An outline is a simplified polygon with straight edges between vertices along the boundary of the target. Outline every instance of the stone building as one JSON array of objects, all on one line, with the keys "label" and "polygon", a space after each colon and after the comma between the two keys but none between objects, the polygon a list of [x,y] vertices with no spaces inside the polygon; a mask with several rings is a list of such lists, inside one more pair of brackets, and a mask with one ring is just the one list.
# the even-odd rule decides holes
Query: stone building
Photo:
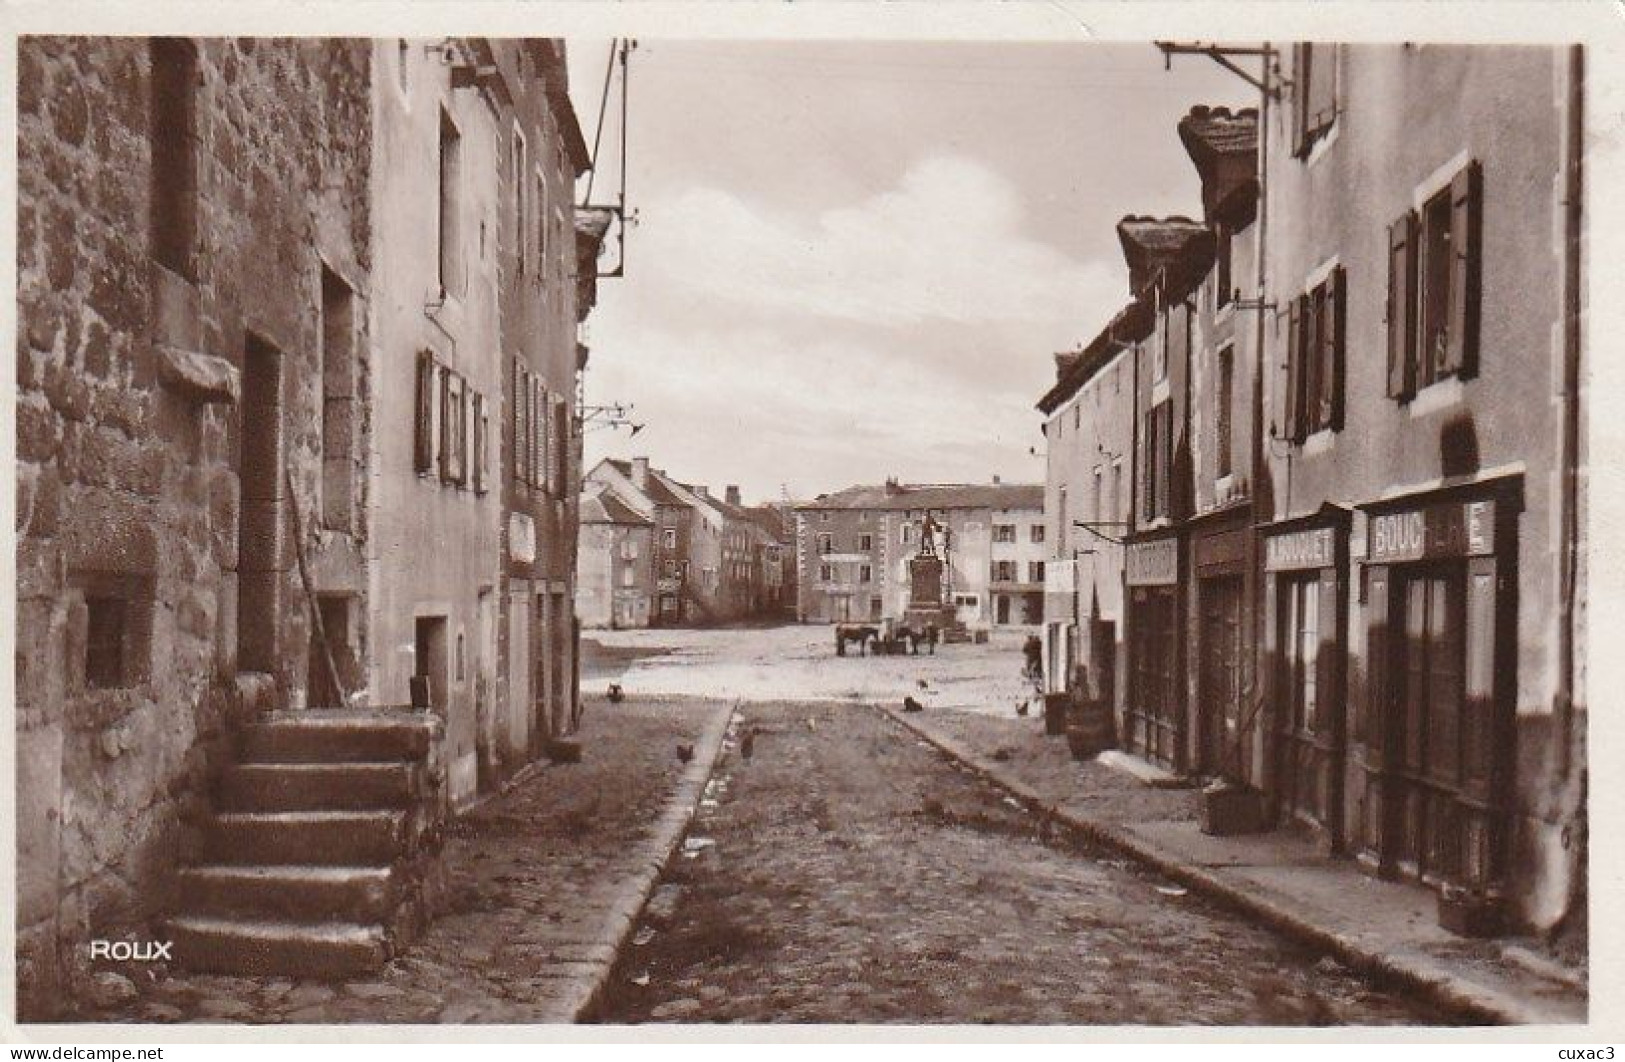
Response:
[{"label": "stone building", "polygon": [[[1130,401],[1133,493],[1123,563],[1126,625],[1119,737],[1127,749],[1177,773],[1220,779],[1253,798],[1262,825],[1292,830],[1382,876],[1412,880],[1503,916],[1507,926],[1547,931],[1584,918],[1585,708],[1583,302],[1582,57],[1578,49],[1316,44],[1279,50],[1259,112],[1194,109],[1178,130],[1202,177],[1204,220],[1126,218],[1120,227],[1135,301],[1104,333],[1138,363]],[[1064,411],[1098,381],[1111,353],[1100,338],[1060,366],[1058,382],[1040,403],[1051,448],[1051,519],[1073,524],[1080,444],[1120,431],[1121,408],[1073,426],[1075,442],[1062,449]],[[1081,576],[1050,599],[1059,638],[1086,593]]]},{"label": "stone building", "polygon": [[628,462],[605,458],[586,474],[586,479],[592,486],[606,489],[641,516],[651,521],[654,527],[655,596],[650,623],[655,626],[681,625],[689,617],[691,609],[688,586],[690,570],[689,548],[692,520],[690,503],[667,486],[663,474],[651,468],[647,457],[637,457]]},{"label": "stone building", "polygon": [[578,561],[576,614],[583,627],[618,629],[649,627],[655,595],[655,531],[653,522],[622,502],[611,490],[587,490],[579,504],[581,528]]},{"label": "stone building", "polygon": [[890,480],[880,486],[855,486],[796,505],[797,618],[802,622],[876,621],[901,618],[909,601],[908,561],[919,552],[923,523],[928,512],[941,530],[937,544],[945,559],[944,588],[961,621],[973,625],[1041,623],[1045,564],[1049,555],[1042,486],[1013,484],[953,485],[906,485]]},{"label": "stone building", "polygon": [[[491,116],[526,98],[552,192],[550,282],[529,295],[549,322],[534,349],[554,396],[572,395],[578,242],[567,189],[584,161],[562,91],[562,45],[522,42],[33,37],[19,42],[18,647],[18,976],[22,1014],[46,1017],[84,983],[87,938],[149,931],[162,918],[181,962],[221,969],[341,972],[375,966],[400,946],[433,910],[436,819],[472,792],[480,698],[500,696],[501,658],[478,592],[499,578],[502,513],[489,486],[507,470],[488,429],[507,415],[497,281],[503,128]],[[335,893],[301,871],[320,848],[352,866],[336,889],[370,897],[333,931]],[[569,592],[575,522],[571,500],[545,532],[551,570]],[[570,715],[571,638],[555,635],[556,699]],[[411,675],[428,672],[428,711],[411,711]],[[578,445],[567,402],[556,422],[569,452]]]}]

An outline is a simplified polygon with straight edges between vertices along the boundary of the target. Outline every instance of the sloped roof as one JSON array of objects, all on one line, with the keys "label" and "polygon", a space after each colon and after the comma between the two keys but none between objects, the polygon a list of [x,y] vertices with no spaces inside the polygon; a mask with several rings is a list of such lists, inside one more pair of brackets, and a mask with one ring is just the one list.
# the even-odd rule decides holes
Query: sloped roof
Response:
[{"label": "sloped roof", "polygon": [[946,484],[889,486],[882,484],[854,486],[798,504],[796,510],[845,509],[913,510],[934,509],[1043,509],[1045,487],[1041,484]]},{"label": "sloped roof", "polygon": [[[655,505],[691,508],[691,503],[674,492],[666,483],[661,476],[651,468],[647,489],[640,489]],[[627,480],[634,490],[640,490],[633,479],[631,463],[623,460],[608,459],[608,463]]]},{"label": "sloped roof", "polygon": [[593,524],[602,523],[635,526],[652,526],[652,522],[629,507],[610,490],[603,490],[594,495],[584,496],[580,503],[580,522]]},{"label": "sloped roof", "polygon": [[777,541],[786,542],[790,539],[790,530],[786,525],[783,513],[773,505],[748,506],[742,510],[745,517]]}]

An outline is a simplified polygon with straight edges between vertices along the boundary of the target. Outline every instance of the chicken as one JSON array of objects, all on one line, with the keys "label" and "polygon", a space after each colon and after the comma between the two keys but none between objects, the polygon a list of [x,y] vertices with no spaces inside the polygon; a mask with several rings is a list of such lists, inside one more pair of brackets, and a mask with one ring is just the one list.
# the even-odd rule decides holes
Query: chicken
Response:
[{"label": "chicken", "polygon": [[686,764],[692,761],[694,757],[694,748],[693,744],[684,743],[677,745],[677,754],[680,761]]},{"label": "chicken", "polygon": [[903,710],[906,712],[919,712],[923,711],[923,705],[911,696],[905,696]]},{"label": "chicken", "polygon": [[1023,717],[1027,716],[1029,712],[1029,702],[1024,700],[1016,704],[1016,715]]},{"label": "chicken", "polygon": [[917,682],[917,686],[921,689],[928,689],[929,685],[928,681],[924,679],[919,679]]},{"label": "chicken", "polygon": [[616,683],[611,683],[608,687],[608,700],[612,703],[620,703],[624,698],[623,690],[620,684]]},{"label": "chicken", "polygon": [[757,730],[754,726],[745,730],[739,745],[741,755],[744,759],[749,760],[753,754],[754,743]]}]

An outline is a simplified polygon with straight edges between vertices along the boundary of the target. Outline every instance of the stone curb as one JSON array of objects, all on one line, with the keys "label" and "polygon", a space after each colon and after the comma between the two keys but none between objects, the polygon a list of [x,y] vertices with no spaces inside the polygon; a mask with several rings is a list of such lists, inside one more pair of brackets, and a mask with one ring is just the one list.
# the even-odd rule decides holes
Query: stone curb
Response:
[{"label": "stone curb", "polygon": [[1120,828],[1082,816],[1050,802],[1031,787],[1007,774],[957,741],[925,730],[894,708],[877,706],[880,713],[1018,800],[1031,813],[1062,823],[1090,840],[1135,859],[1200,892],[1240,910],[1286,934],[1332,954],[1352,969],[1404,984],[1440,1006],[1492,1024],[1523,1025],[1565,1025],[1582,1024],[1501,992],[1462,980],[1444,966],[1424,956],[1383,950],[1356,937],[1326,928],[1271,896],[1239,886],[1135,837]]},{"label": "stone curb", "polygon": [[592,1018],[615,967],[660,876],[675,853],[695,813],[705,787],[719,760],[727,732],[738,711],[738,703],[717,708],[695,745],[695,755],[680,778],[666,808],[640,845],[633,861],[638,868],[635,874],[620,886],[609,909],[602,938],[608,957],[593,960],[587,973],[574,977],[553,1014],[541,1019],[548,1024],[579,1023]]}]

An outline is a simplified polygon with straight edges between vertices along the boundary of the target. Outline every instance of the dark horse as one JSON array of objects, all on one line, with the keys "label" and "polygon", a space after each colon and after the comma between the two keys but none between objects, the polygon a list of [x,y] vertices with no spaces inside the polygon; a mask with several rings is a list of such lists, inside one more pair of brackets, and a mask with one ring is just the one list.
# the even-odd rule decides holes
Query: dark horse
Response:
[{"label": "dark horse", "polygon": [[861,655],[866,655],[869,643],[878,639],[879,631],[876,626],[863,624],[836,624],[835,629],[835,643],[837,656],[846,656],[846,646],[849,641],[856,641]]}]

